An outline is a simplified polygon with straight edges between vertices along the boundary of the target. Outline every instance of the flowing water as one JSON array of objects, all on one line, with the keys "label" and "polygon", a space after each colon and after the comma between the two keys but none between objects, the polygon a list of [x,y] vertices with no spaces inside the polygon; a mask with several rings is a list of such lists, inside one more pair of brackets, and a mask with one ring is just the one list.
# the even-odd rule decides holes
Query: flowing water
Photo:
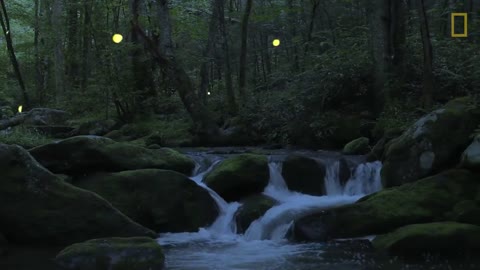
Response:
[{"label": "flowing water", "polygon": [[355,202],[363,196],[381,190],[380,172],[381,162],[356,164],[352,169],[352,175],[346,184],[342,186],[339,179],[339,172],[340,168],[338,160],[327,159],[323,160],[327,167],[325,179],[317,179],[325,182],[327,196],[312,196],[288,190],[287,186],[281,174],[282,162],[272,156],[269,163],[270,181],[263,193],[275,199],[280,203],[266,212],[264,216],[252,223],[243,236],[236,233],[235,214],[241,204],[237,202],[227,203],[217,194],[202,182],[204,175],[214,168],[223,158],[217,156],[193,156],[197,163],[196,175],[191,179],[207,190],[215,200],[220,210],[219,218],[209,227],[200,229],[197,233],[169,233],[160,235],[158,242],[164,246],[166,253],[167,269],[198,270],[248,270],[252,269],[265,270],[349,269],[357,269],[368,261],[365,256],[338,245],[314,243],[310,244],[289,243],[285,238],[286,233],[294,220],[314,212]]}]

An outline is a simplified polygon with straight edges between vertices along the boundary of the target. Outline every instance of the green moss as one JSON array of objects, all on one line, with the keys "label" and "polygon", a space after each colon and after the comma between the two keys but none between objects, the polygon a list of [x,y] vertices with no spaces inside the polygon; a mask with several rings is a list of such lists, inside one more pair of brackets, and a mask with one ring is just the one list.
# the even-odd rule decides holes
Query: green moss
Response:
[{"label": "green moss", "polygon": [[268,183],[269,177],[268,161],[266,156],[262,155],[246,154],[242,154],[225,160],[221,163],[205,177],[204,182],[228,201],[236,201],[240,199],[244,196],[262,192],[265,187]]},{"label": "green moss", "polygon": [[480,248],[480,226],[450,222],[435,222],[437,223],[415,224],[402,227],[390,233],[376,237],[373,242],[373,246],[378,250],[386,251],[393,254],[400,255],[419,255],[419,253],[434,253],[438,252],[443,253],[465,252],[467,250],[475,250]]},{"label": "green moss", "polygon": [[329,237],[355,237],[388,232],[398,227],[410,224],[445,220],[449,218],[446,214],[460,201],[473,199],[476,194],[478,183],[476,175],[464,170],[452,170],[411,183],[399,187],[386,189],[363,198],[354,204],[330,210],[320,217]]},{"label": "green moss", "polygon": [[242,206],[238,210],[236,214],[237,232],[242,233],[246,231],[252,222],[263,216],[268,210],[277,204],[277,201],[272,198],[262,194],[258,194],[249,197],[242,201]]},{"label": "green moss", "polygon": [[46,167],[55,173],[82,174],[100,171],[118,171],[151,168],[174,170],[185,174],[190,175],[195,166],[194,162],[186,156],[170,149],[147,149],[143,147],[129,143],[121,142],[120,143],[104,137],[90,136],[78,136],[55,143],[35,148],[31,150],[32,155]]},{"label": "green moss", "polygon": [[110,174],[101,174],[78,180],[74,183],[85,189],[93,191],[105,198],[113,205],[135,221],[158,232],[175,232],[196,231],[201,227],[205,227],[211,224],[219,214],[216,204],[207,191],[203,189],[182,174],[171,171],[152,169],[144,170],[134,170]]},{"label": "green moss", "polygon": [[369,145],[370,141],[369,139],[365,137],[361,137],[352,141],[345,145],[342,152],[347,155],[355,155],[366,154],[369,150]]},{"label": "green moss", "polygon": [[10,146],[0,145],[0,170],[2,174],[2,185],[0,185],[0,220],[2,220],[2,232],[12,241],[23,243],[43,243],[62,244],[74,241],[81,241],[97,237],[120,236],[147,236],[154,235],[153,232],[133,222],[103,199],[96,194],[73,186],[65,182],[42,167],[24,150],[17,146]]},{"label": "green moss", "polygon": [[54,140],[52,138],[45,136],[39,133],[26,128],[21,126],[13,128],[10,133],[0,134],[0,143],[9,144],[14,144],[19,145],[27,149],[46,144],[50,143]]},{"label": "green moss", "polygon": [[69,269],[76,269],[85,270],[90,269],[105,270],[109,269],[114,270],[128,270],[132,269],[141,270],[158,270],[163,269],[165,258],[161,247],[155,240],[148,238],[138,238],[116,238],[96,239],[85,242],[72,245],[60,252],[55,259],[58,264]]},{"label": "green moss", "polygon": [[442,108],[435,111],[421,118],[399,137],[393,140],[387,145],[384,164],[382,171],[382,180],[385,186],[395,186],[414,181],[430,175],[434,172],[453,166],[457,162],[462,152],[470,142],[470,135],[480,123],[480,113],[479,109],[471,105],[463,99],[458,99],[449,103]]},{"label": "green moss", "polygon": [[130,140],[138,140],[146,144],[159,144],[158,140],[154,142],[151,140],[155,137],[162,142],[160,145],[165,146],[183,146],[192,144],[193,137],[190,131],[192,128],[192,124],[190,120],[186,119],[171,119],[167,120],[149,119],[143,120],[126,125],[119,130],[122,136]]}]

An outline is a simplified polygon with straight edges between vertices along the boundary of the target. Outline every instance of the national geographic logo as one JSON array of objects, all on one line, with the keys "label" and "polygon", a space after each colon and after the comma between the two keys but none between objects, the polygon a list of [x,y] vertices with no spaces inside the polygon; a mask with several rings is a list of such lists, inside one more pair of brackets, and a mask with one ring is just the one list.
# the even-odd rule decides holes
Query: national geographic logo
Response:
[{"label": "national geographic logo", "polygon": [[[451,36],[454,38],[464,38],[468,37],[468,13],[452,13],[451,16]],[[458,33],[456,32],[455,23],[455,19],[458,18],[463,19],[463,32]]]}]

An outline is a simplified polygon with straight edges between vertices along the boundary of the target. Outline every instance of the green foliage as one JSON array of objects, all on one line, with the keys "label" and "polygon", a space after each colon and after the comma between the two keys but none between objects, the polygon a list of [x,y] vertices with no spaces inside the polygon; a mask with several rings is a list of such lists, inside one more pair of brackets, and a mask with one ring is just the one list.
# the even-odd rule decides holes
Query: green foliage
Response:
[{"label": "green foliage", "polygon": [[19,145],[27,149],[46,144],[50,143],[54,140],[31,129],[21,126],[13,128],[11,131],[4,131],[0,133],[0,143],[9,144],[14,144]]}]

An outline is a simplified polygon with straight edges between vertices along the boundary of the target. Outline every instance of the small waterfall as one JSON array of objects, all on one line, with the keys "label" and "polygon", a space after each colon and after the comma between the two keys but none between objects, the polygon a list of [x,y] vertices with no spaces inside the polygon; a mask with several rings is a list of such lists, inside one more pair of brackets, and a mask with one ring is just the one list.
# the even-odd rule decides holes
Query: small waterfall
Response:
[{"label": "small waterfall", "polygon": [[366,163],[358,165],[353,174],[346,184],[343,193],[347,195],[365,194],[370,194],[382,190],[382,185],[380,171],[381,173],[382,163],[379,161],[371,163]]},{"label": "small waterfall", "polygon": [[[201,165],[206,163],[197,157],[198,158],[193,158],[196,164],[195,170],[194,170],[197,174],[190,178],[200,186],[207,190],[212,197],[216,202],[220,212],[218,217],[215,221],[207,230],[210,232],[218,234],[235,234],[237,229],[236,226],[236,222],[234,222],[234,216],[241,204],[237,202],[227,203],[223,198],[210,188],[206,184],[202,182],[205,175],[212,171],[215,166],[223,160],[219,157],[214,157],[211,159],[209,159],[211,165],[205,171],[201,172]],[[203,157],[204,159],[208,159],[207,157]]]},{"label": "small waterfall", "polygon": [[363,196],[377,191],[381,189],[380,172],[381,166],[381,162],[367,163],[358,165],[353,174],[344,187],[342,187],[339,177],[340,166],[338,160],[327,166],[325,181],[327,196],[313,196],[289,191],[281,173],[282,163],[269,163],[270,173],[270,180],[269,184],[265,189],[264,194],[276,199],[280,204],[270,209],[260,218],[252,223],[245,233],[246,240],[283,239],[292,221],[312,213],[344,205],[353,203]]},{"label": "small waterfall", "polygon": [[325,185],[326,194],[329,195],[339,195],[343,194],[343,188],[341,184],[339,174],[340,176],[340,161],[335,161],[331,164],[326,166]]},{"label": "small waterfall", "polygon": [[[340,180],[340,164],[338,160],[329,163],[326,167],[325,185],[327,196],[313,196],[289,190],[282,175],[282,162],[270,160],[268,165],[270,176],[269,183],[262,193],[273,198],[280,203],[276,206],[271,208],[260,218],[252,223],[243,236],[245,240],[262,240],[266,239],[279,240],[283,239],[288,229],[294,220],[318,211],[353,203],[363,196],[380,190],[382,188],[380,178],[381,162],[365,163],[360,164],[354,169],[350,178],[343,187]],[[228,203],[214,191],[202,182],[205,175],[209,173],[223,158],[218,157],[196,156],[194,159],[196,163],[195,174],[191,179],[208,191],[219,207],[220,213],[215,222],[208,228],[202,230],[212,235],[234,235],[236,231],[235,215],[241,204],[237,202]],[[207,170],[205,164],[209,164]]]}]

